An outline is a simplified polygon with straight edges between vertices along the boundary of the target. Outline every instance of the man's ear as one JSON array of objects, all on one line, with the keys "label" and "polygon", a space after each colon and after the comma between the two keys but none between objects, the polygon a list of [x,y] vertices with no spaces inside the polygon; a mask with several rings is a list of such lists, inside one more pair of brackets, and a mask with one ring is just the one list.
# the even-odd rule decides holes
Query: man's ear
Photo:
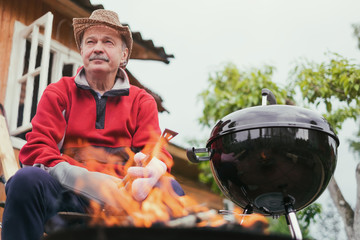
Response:
[{"label": "man's ear", "polygon": [[127,48],[125,48],[122,52],[121,62],[125,62],[127,60],[129,52],[129,49]]}]

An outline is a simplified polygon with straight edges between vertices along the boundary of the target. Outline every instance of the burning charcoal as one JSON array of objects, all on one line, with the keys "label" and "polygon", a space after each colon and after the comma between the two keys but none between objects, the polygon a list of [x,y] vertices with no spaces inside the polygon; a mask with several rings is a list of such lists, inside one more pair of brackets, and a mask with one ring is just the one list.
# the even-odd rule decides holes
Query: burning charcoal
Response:
[{"label": "burning charcoal", "polygon": [[212,218],[217,215],[217,211],[213,209],[214,210],[210,210],[205,212],[200,212],[196,214],[196,217],[202,221],[210,220]]},{"label": "burning charcoal", "polygon": [[168,221],[165,225],[168,227],[195,227],[197,219],[195,215],[190,215],[180,218],[176,218],[178,219]]},{"label": "burning charcoal", "polygon": [[260,232],[264,233],[267,232],[269,225],[268,221],[263,215],[259,214],[250,214],[245,216],[244,216],[241,222],[242,223],[241,225],[247,229],[251,230],[252,231]]}]

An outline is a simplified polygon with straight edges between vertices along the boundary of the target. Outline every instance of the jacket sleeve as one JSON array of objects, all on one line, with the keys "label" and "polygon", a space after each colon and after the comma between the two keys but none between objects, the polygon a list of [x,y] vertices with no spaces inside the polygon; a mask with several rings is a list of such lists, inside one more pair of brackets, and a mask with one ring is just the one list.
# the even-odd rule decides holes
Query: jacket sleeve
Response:
[{"label": "jacket sleeve", "polygon": [[137,116],[137,124],[135,133],[133,137],[133,141],[132,146],[136,148],[142,148],[142,152],[146,154],[153,154],[155,150],[156,157],[163,161],[166,165],[169,172],[173,164],[173,160],[171,154],[166,150],[165,146],[161,146],[161,149],[158,151],[154,148],[159,141],[161,133],[159,123],[157,106],[154,98],[151,95],[147,94],[144,96],[142,96],[139,105]]},{"label": "jacket sleeve", "polygon": [[20,151],[19,156],[20,161],[26,166],[37,166],[45,168],[52,167],[60,162],[65,161],[60,152],[66,128],[66,120],[64,115],[66,111],[66,103],[64,97],[61,95],[59,90],[51,85],[50,84],[44,92],[38,105],[36,114],[32,120],[32,131],[27,134],[26,137],[27,142]]},{"label": "jacket sleeve", "polygon": [[93,172],[89,171],[85,168],[72,165],[67,162],[62,162],[51,168],[49,172],[51,176],[52,176],[60,182],[62,186],[68,189],[76,192],[88,198],[89,199],[94,200],[101,204],[105,204],[114,207],[119,207],[121,201],[124,201],[116,198],[113,196],[121,196],[125,197],[122,182],[119,178],[98,172]]}]

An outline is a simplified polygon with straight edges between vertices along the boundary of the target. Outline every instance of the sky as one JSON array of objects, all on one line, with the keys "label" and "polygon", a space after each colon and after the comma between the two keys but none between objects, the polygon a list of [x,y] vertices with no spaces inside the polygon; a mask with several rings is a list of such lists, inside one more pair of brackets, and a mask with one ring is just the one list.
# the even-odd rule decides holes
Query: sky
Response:
[{"label": "sky", "polygon": [[[231,62],[243,70],[253,67],[260,68],[265,65],[272,65],[277,69],[272,80],[283,86],[287,83],[288,74],[297,61],[304,58],[316,62],[325,61],[327,52],[334,52],[360,63],[360,51],[357,46],[357,41],[353,34],[352,24],[360,23],[360,1],[350,0],[188,0],[176,1],[172,0],[92,0],[92,4],[102,4],[107,9],[119,13],[120,22],[128,24],[133,32],[139,31],[143,38],[153,40],[155,45],[164,47],[166,52],[175,56],[168,65],[161,62],[150,61],[130,60],[128,68],[142,83],[160,95],[164,100],[163,105],[171,112],[159,114],[161,129],[168,128],[179,133],[171,142],[185,148],[193,147],[187,143],[189,139],[208,139],[211,129],[201,128],[197,120],[202,114],[202,104],[198,99],[199,93],[206,89],[209,75],[222,69],[226,63]],[[339,133],[340,141],[338,163],[335,175],[345,196],[352,206],[355,206],[355,167],[357,162],[349,151],[346,138],[352,137],[355,123],[348,121],[344,130]]]}]

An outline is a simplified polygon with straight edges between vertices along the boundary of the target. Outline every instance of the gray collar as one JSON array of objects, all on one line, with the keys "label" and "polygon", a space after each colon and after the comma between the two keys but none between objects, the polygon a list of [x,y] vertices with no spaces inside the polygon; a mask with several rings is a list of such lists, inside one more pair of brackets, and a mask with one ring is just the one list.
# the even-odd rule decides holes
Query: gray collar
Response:
[{"label": "gray collar", "polygon": [[[120,68],[119,67],[116,77],[115,83],[111,90],[108,91],[103,94],[103,96],[117,96],[121,95],[121,96],[125,95],[129,95],[129,90],[130,86],[129,79],[124,69]],[[86,79],[85,73],[85,69],[83,67],[77,74],[75,77],[75,84],[80,88],[84,89],[91,90],[96,93],[101,98],[101,94],[92,89]]]}]

